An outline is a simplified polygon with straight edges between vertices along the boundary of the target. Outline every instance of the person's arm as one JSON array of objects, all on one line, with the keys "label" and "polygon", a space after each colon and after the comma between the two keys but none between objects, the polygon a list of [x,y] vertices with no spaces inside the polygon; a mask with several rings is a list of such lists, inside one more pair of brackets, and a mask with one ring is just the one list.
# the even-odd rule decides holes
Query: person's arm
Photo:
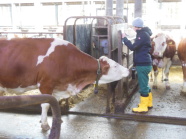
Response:
[{"label": "person's arm", "polygon": [[128,37],[124,37],[123,39],[122,37],[122,41],[132,52],[134,50],[133,45],[131,41],[126,38]]},{"label": "person's arm", "polygon": [[136,38],[134,44],[133,42],[133,45],[131,41],[127,39],[126,35],[123,35],[122,33],[122,40],[127,47],[132,51],[134,51],[134,50],[139,48],[140,47],[141,47],[144,42],[146,38],[144,34],[143,37],[138,37]]}]

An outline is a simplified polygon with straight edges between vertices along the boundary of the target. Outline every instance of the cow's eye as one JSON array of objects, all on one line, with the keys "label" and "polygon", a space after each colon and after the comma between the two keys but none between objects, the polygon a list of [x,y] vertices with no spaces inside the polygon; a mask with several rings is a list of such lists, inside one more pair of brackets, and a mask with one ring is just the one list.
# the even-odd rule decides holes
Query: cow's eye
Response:
[{"label": "cow's eye", "polygon": [[115,63],[114,68],[117,68],[117,64],[116,65]]},{"label": "cow's eye", "polygon": [[162,45],[163,47],[165,44],[165,42],[163,42]]}]

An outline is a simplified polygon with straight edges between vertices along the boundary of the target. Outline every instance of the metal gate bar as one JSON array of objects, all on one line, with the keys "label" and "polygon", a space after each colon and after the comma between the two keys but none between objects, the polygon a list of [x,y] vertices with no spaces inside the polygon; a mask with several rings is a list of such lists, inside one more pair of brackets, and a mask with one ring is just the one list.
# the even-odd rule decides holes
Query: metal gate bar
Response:
[{"label": "metal gate bar", "polygon": [[106,118],[112,118],[116,119],[129,120],[139,122],[145,122],[158,123],[167,124],[182,125],[186,125],[186,118],[182,118],[166,116],[157,116],[153,115],[137,114],[121,114],[123,115],[119,114],[99,114],[93,113],[79,112],[69,111],[68,114],[78,115],[89,116],[94,116]]},{"label": "metal gate bar", "polygon": [[21,107],[31,105],[45,103],[49,103],[51,106],[53,118],[51,131],[49,137],[49,139],[59,139],[60,135],[61,123],[61,113],[59,105],[57,101],[53,96],[44,94],[42,95],[37,95],[19,96],[6,96],[0,97],[0,109],[4,109],[16,107]]}]

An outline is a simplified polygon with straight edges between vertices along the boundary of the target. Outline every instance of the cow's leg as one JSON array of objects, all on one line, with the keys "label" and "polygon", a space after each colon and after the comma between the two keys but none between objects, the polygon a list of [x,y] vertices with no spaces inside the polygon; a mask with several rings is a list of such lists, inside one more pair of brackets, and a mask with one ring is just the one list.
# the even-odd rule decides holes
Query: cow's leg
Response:
[{"label": "cow's leg", "polygon": [[[49,103],[45,103],[41,104],[42,109],[41,114],[41,128],[45,131],[50,129],[50,127],[47,120],[47,115],[50,105]],[[52,94],[53,90],[52,82],[49,81],[51,80],[47,80],[46,82],[45,80],[43,84],[42,82],[39,88],[40,92],[43,94]]]},{"label": "cow's leg", "polygon": [[184,80],[183,85],[182,92],[185,96],[186,94],[186,80]]},{"label": "cow's leg", "polygon": [[172,62],[170,58],[164,58],[165,67],[164,68],[164,80],[163,80],[165,84],[166,89],[169,90],[170,88],[169,78],[169,74],[170,68],[172,64]]},{"label": "cow's leg", "polygon": [[186,68],[185,64],[182,65],[183,77],[183,86],[181,92],[182,93],[185,95],[186,95]]},{"label": "cow's leg", "polygon": [[154,72],[154,76],[153,89],[157,89],[157,79],[159,71],[157,70],[155,71]]},{"label": "cow's leg", "polygon": [[153,74],[152,76],[153,72],[151,70],[150,75],[150,82],[153,82]]},{"label": "cow's leg", "polygon": [[157,89],[157,79],[159,71],[158,70],[157,66],[154,66],[153,64],[154,77],[153,86],[152,87],[153,89]]},{"label": "cow's leg", "polygon": [[50,127],[47,120],[47,115],[50,105],[49,103],[42,103],[41,106],[42,110],[41,115],[41,128],[45,131],[49,130],[50,128]]},{"label": "cow's leg", "polygon": [[164,82],[164,68],[162,68],[162,76],[161,81]]}]

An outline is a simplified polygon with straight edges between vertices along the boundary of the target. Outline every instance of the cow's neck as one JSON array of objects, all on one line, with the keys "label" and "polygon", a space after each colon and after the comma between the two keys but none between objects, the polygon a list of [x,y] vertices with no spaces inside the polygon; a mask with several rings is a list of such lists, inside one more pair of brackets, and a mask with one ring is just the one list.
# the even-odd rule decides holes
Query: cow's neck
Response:
[{"label": "cow's neck", "polygon": [[101,61],[97,60],[98,64],[98,68],[96,73],[97,75],[96,76],[96,80],[94,92],[96,95],[98,92],[98,82],[101,76],[101,67],[100,62]]},{"label": "cow's neck", "polygon": [[[96,74],[98,67],[97,61],[96,59],[92,57],[88,57],[88,59],[86,55],[86,59],[82,57],[81,58],[77,58],[75,62],[73,60],[73,63],[76,63],[72,66],[75,67],[72,72],[68,74],[74,73],[72,74],[74,75],[70,75],[70,79],[72,80],[68,82],[71,83],[71,84],[76,86],[79,90],[81,90],[86,86],[95,82],[96,78]],[[87,64],[88,62],[88,66]],[[72,68],[71,66],[70,68]]]}]

